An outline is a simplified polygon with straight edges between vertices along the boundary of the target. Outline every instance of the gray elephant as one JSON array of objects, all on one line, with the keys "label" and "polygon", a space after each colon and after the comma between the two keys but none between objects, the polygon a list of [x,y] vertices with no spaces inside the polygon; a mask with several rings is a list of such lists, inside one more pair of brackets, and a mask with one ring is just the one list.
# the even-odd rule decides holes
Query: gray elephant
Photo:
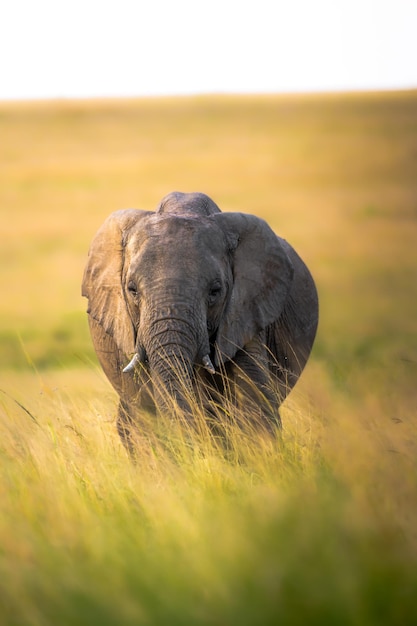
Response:
[{"label": "gray elephant", "polygon": [[183,415],[191,416],[193,402],[203,405],[208,417],[217,413],[226,395],[251,415],[257,414],[266,426],[280,425],[279,407],[300,376],[311,351],[318,323],[318,302],[315,284],[306,266],[291,246],[276,235],[263,219],[243,213],[222,213],[216,204],[205,194],[173,192],[164,198],[156,211],[122,210],[111,214],[93,238],[83,279],[82,294],[88,298],[89,327],[101,366],[120,397],[118,421],[118,430],[127,448],[131,449],[130,430],[142,411],[170,411],[169,401],[173,400]]}]

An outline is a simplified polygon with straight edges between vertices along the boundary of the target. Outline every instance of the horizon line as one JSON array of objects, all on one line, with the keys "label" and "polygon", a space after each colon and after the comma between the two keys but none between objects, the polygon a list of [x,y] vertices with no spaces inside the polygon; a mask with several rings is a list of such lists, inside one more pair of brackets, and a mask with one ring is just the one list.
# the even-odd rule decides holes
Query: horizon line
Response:
[{"label": "horizon line", "polygon": [[0,97],[0,106],[7,105],[43,104],[53,103],[127,101],[152,100],[165,100],[202,98],[211,97],[215,98],[230,97],[300,97],[329,96],[334,95],[338,96],[382,94],[409,93],[417,90],[417,84],[414,86],[388,87],[342,88],[303,90],[264,90],[254,91],[238,90],[234,91],[220,90],[185,91],[160,93],[133,94],[118,94],[114,95],[108,94],[56,96],[34,96],[12,97]]}]

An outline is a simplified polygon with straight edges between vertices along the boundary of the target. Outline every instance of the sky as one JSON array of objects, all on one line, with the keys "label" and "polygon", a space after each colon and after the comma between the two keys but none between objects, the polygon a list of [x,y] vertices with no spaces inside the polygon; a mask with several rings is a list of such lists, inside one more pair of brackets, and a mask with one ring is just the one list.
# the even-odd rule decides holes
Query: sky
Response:
[{"label": "sky", "polygon": [[417,0],[72,0],[11,0],[0,5],[0,100],[112,97],[210,93],[278,93],[417,88]]}]

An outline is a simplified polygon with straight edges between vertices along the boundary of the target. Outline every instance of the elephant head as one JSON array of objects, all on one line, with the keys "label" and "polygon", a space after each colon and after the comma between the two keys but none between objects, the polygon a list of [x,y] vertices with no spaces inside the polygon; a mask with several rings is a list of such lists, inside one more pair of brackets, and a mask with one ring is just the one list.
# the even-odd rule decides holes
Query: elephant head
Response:
[{"label": "elephant head", "polygon": [[172,193],[164,198],[156,211],[126,210],[113,213],[99,230],[91,245],[83,282],[83,295],[89,299],[88,311],[93,339],[102,366],[121,397],[138,398],[145,379],[155,381],[154,392],[159,408],[164,407],[163,394],[172,397],[182,408],[187,408],[186,390],[192,392],[196,369],[204,367],[213,375],[218,372],[253,340],[281,318],[289,299],[294,281],[294,265],[299,257],[291,257],[288,244],[277,237],[265,221],[255,216],[241,213],[222,213],[214,202],[204,194]]}]

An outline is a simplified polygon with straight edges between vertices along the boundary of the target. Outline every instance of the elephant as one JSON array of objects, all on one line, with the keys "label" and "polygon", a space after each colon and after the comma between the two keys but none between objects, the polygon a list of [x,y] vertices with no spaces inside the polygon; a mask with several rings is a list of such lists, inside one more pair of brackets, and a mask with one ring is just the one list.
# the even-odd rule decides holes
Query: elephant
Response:
[{"label": "elephant", "polygon": [[281,426],[279,407],[297,381],[311,352],[318,324],[318,297],[314,281],[304,262],[285,240],[277,236],[264,220],[252,214],[221,211],[215,202],[203,193],[173,192],[164,197],[155,211],[128,209],[113,212],[97,232],[90,247],[82,285],[82,295],[88,298],[88,317],[91,336],[100,364],[119,397],[117,429],[128,451],[132,451],[131,431],[138,423],[138,413],[145,411],[164,416],[175,407],[192,421],[194,403],[201,407],[208,419],[215,414],[227,394],[234,406],[244,408],[249,418],[256,413],[261,424],[278,432]]}]

